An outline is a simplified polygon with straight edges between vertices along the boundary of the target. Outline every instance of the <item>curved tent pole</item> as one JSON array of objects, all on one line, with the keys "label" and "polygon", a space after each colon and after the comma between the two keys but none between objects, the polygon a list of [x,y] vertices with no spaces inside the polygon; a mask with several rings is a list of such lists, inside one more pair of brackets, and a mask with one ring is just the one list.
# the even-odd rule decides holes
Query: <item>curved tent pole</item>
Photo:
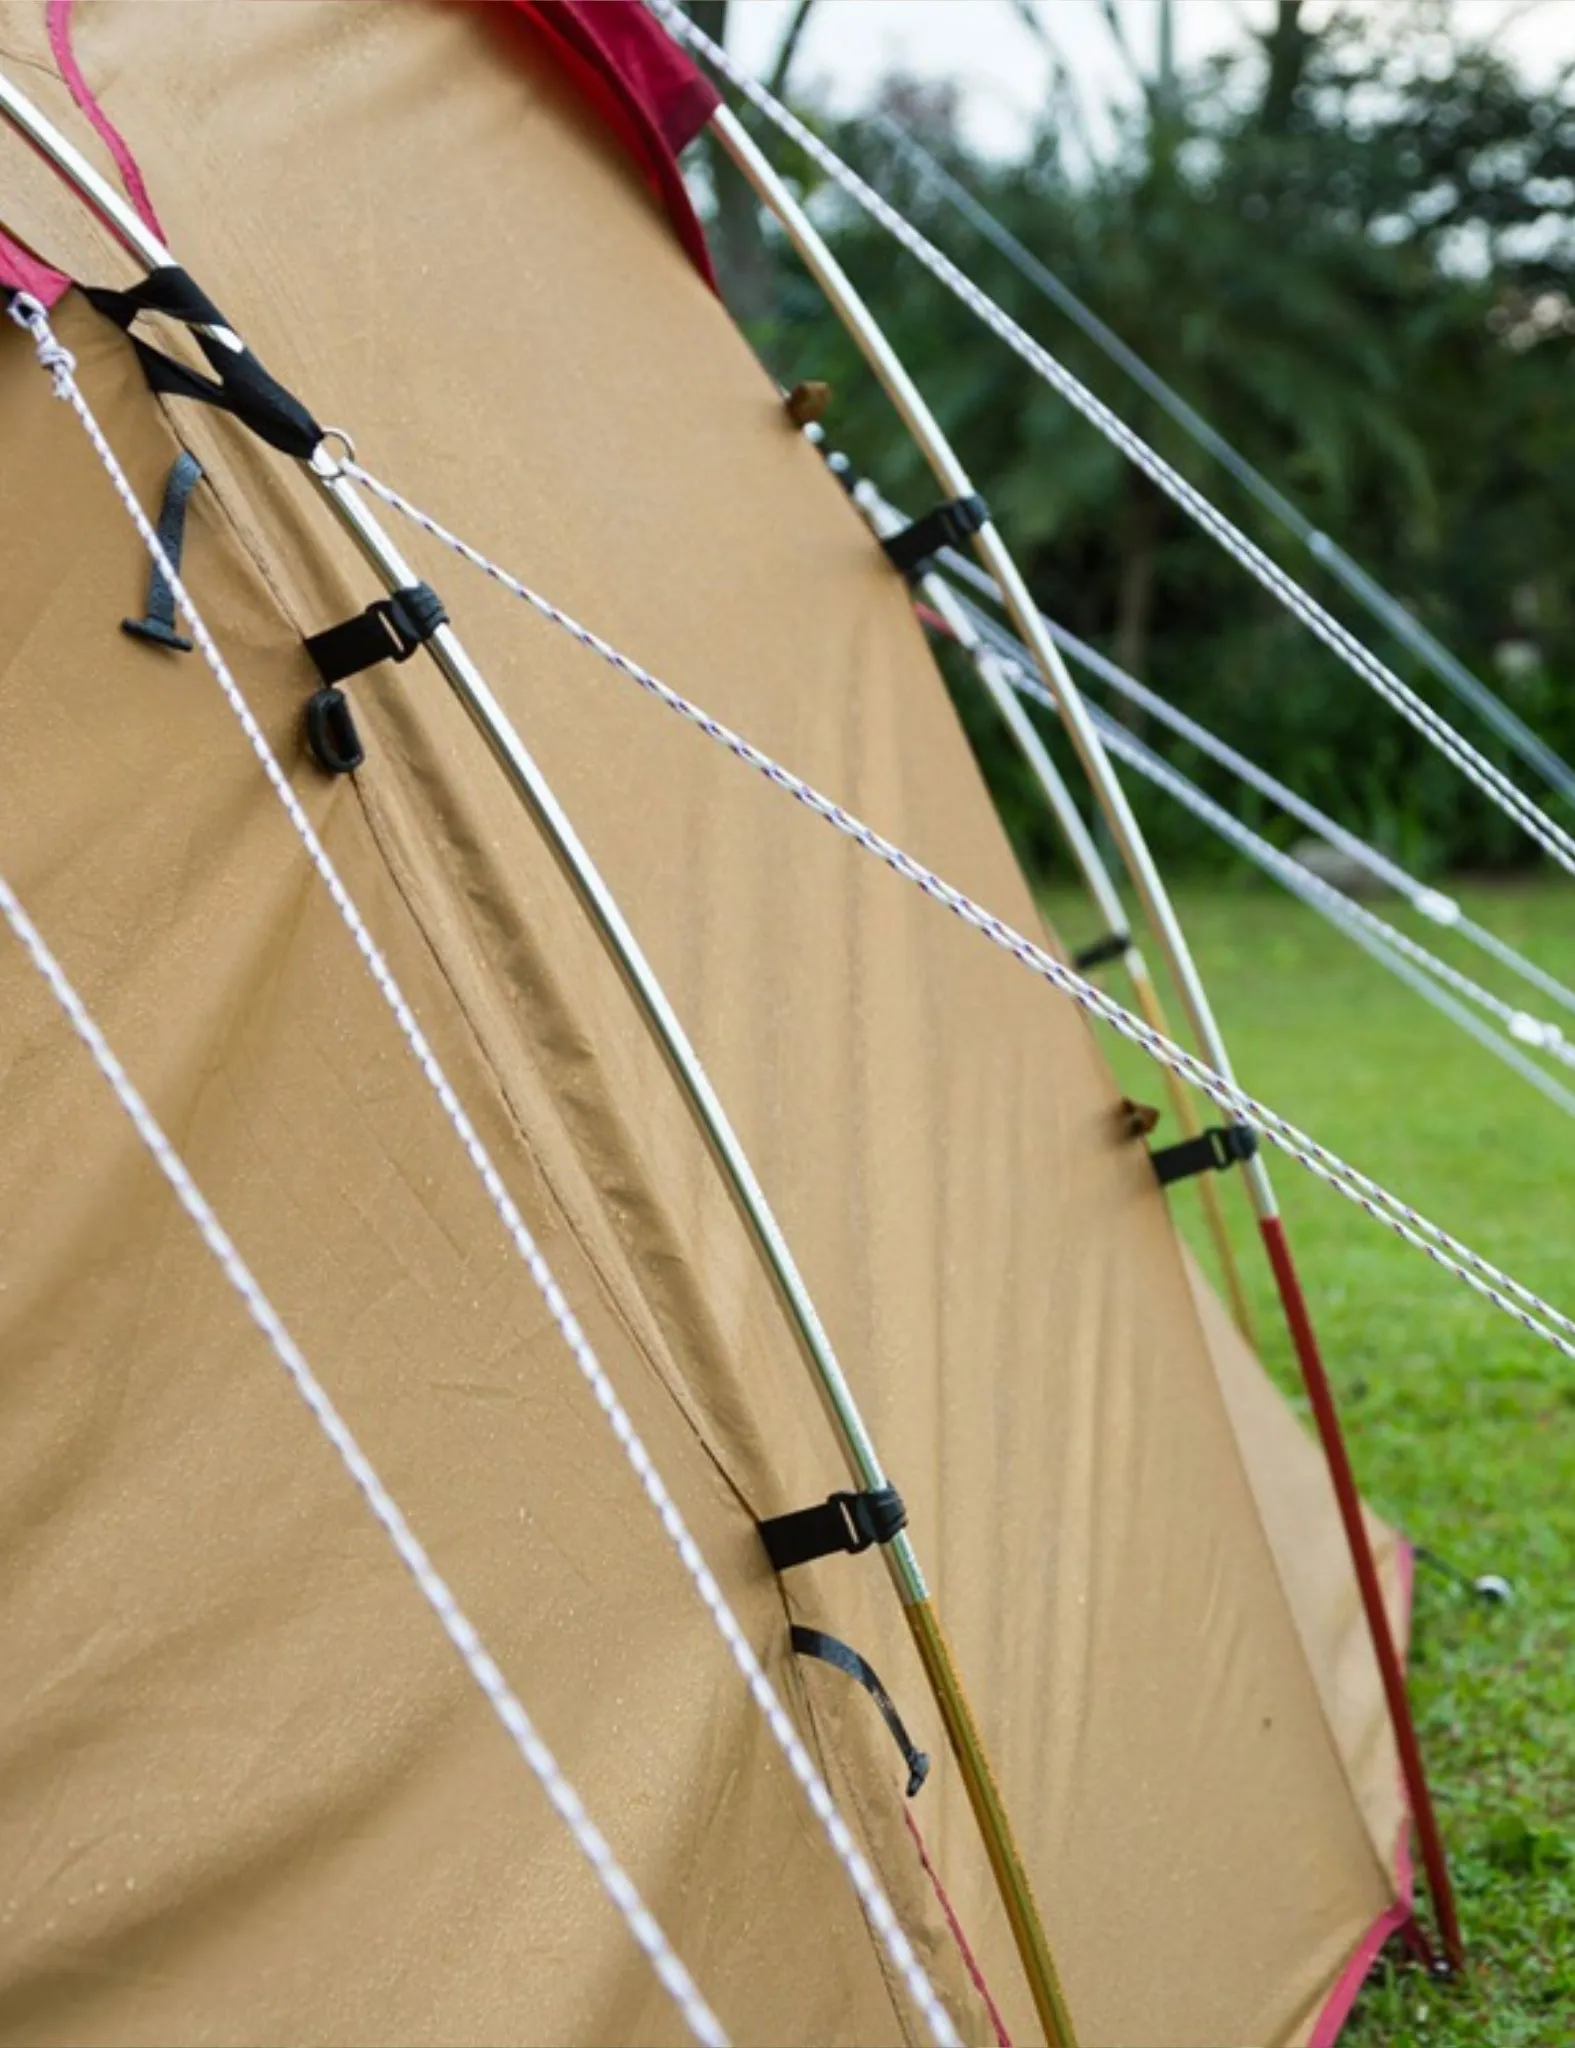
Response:
[{"label": "curved tent pole", "polygon": [[[627,987],[699,1128],[774,1284],[860,1491],[879,1494],[891,1487],[876,1448],[780,1226],[698,1055],[617,903],[528,749],[450,624],[444,623],[423,643],[541,833]],[[1050,2048],[1075,2048],[1075,2035],[1014,1837],[966,1692],[910,1536],[901,1528],[881,1549],[968,1791]],[[172,267],[176,258],[124,200],[25,95],[0,72],[0,113],[66,180],[116,238],[148,270]],[[390,596],[419,581],[358,489],[322,443],[301,466]],[[231,329],[215,326],[205,331],[221,345],[239,351],[244,345]]]},{"label": "curved tent pole", "polygon": [[[969,653],[981,683],[1027,765],[1111,937],[1125,940],[1120,954],[1138,1006],[1150,1026],[1169,1038],[1174,1035],[1144,956],[1133,935],[1112,876],[1061,775],[1019,697],[959,599],[942,577],[930,571],[918,583],[919,594],[941,618],[955,641]],[[1249,1343],[1256,1344],[1250,1308],[1213,1176],[1198,1176],[1196,1187],[1238,1328]],[[1171,1106],[1184,1139],[1201,1136],[1202,1124],[1194,1097],[1171,1069],[1164,1074]],[[862,483],[852,492],[880,538],[902,529],[904,519]]]},{"label": "curved tent pole", "polygon": [[[1405,1679],[1336,1405],[1264,1160],[1258,1153],[1240,1162],[1327,1462],[1375,1654],[1446,1956],[1455,1970],[1463,1965],[1464,1953],[1449,1874],[1406,1693]],[[973,549],[999,589],[1003,602],[1051,693],[1166,959],[1203,1054],[1220,1075],[1234,1080],[1228,1052],[1171,900],[1079,691],[994,523],[987,518],[972,536]],[[711,116],[711,130],[783,230],[896,408],[949,501],[973,497],[973,482],[898,356],[819,233],[735,115],[724,104]]]}]

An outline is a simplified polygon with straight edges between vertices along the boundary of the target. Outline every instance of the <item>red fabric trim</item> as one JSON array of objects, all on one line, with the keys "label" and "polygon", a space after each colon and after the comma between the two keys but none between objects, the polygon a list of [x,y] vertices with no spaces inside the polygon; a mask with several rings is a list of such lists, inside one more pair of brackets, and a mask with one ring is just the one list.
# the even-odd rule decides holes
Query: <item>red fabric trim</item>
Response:
[{"label": "red fabric trim", "polygon": [[922,1866],[930,1881],[970,1978],[986,2007],[994,2030],[997,2048],[1012,2048],[1010,2037],[976,1959],[964,1935],[953,1908],[927,1852],[922,1836],[909,1809],[904,1806],[904,1818],[917,1850]]},{"label": "red fabric trim", "polygon": [[[1410,1811],[1402,1815],[1395,1854],[1395,1879],[1398,1898],[1371,1926],[1343,1969],[1318,2017],[1307,2048],[1333,2048],[1357,1996],[1388,1938],[1411,1920],[1414,1912],[1414,1873],[1410,1848]],[[1402,1542],[1399,1551],[1402,1599],[1401,1641],[1408,1639],[1414,1576],[1414,1552],[1409,1544]]]},{"label": "red fabric trim", "polygon": [[720,96],[637,0],[510,0],[513,7],[547,37],[557,58],[605,124],[617,135],[664,206],[685,251],[712,289],[718,288],[708,248],[675,154],[693,140],[720,102]]},{"label": "red fabric trim", "polygon": [[110,121],[87,82],[77,62],[71,40],[71,16],[74,0],[48,0],[47,24],[50,43],[61,77],[71,92],[74,101],[107,146],[119,172],[128,196],[146,226],[163,240],[164,235],[136,160],[121,134]]},{"label": "red fabric trim", "polygon": [[47,309],[53,307],[69,288],[69,279],[46,265],[0,229],[0,288],[29,293]]}]

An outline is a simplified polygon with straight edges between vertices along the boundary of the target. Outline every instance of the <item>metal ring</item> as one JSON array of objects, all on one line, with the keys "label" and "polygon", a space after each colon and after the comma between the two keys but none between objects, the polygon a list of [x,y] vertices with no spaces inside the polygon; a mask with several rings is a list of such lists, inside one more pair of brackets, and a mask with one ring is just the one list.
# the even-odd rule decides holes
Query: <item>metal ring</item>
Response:
[{"label": "metal ring", "polygon": [[317,451],[327,451],[331,459],[332,452],[327,445],[331,442],[337,443],[342,453],[343,458],[353,462],[357,460],[356,447],[351,435],[346,431],[337,427],[330,426],[322,429]]}]

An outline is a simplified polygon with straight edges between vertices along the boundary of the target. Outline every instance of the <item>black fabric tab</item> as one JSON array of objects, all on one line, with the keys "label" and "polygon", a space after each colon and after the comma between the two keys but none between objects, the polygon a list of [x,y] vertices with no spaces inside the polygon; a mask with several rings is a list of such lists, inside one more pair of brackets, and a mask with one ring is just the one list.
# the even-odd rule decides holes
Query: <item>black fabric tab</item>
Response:
[{"label": "black fabric tab", "polygon": [[931,1759],[914,1745],[894,1704],[875,1671],[861,1655],[839,1639],[818,1630],[794,1624],[791,1629],[791,1644],[795,1653],[824,1661],[850,1676],[870,1694],[898,1746],[909,1772],[906,1795],[910,1800],[919,1792],[929,1773]]},{"label": "black fabric tab", "polygon": [[989,509],[983,497],[976,492],[967,497],[946,502],[882,541],[881,545],[889,560],[910,582],[924,575],[934,558],[946,547],[958,545],[979,531],[990,518]]},{"label": "black fabric tab", "polygon": [[[321,428],[302,403],[272,377],[248,349],[230,349],[212,336],[198,331],[202,327],[230,327],[226,318],[183,269],[173,265],[152,271],[136,285],[122,292],[86,286],[83,293],[96,310],[128,334],[150,388],[168,395],[197,400],[230,412],[271,445],[298,458],[309,458],[323,438]],[[143,313],[159,313],[186,325],[216,375],[209,380],[158,350],[130,331]]]},{"label": "black fabric tab", "polygon": [[770,1518],[757,1525],[774,1569],[780,1573],[825,1556],[841,1553],[857,1554],[877,1543],[889,1543],[907,1524],[906,1508],[896,1488],[888,1487],[870,1492],[838,1492],[821,1505]]},{"label": "black fabric tab", "polygon": [[[187,505],[191,492],[204,473],[195,457],[183,451],[170,470],[157,527],[157,537],[175,575],[180,576]],[[127,634],[181,652],[192,651],[193,642],[177,630],[174,593],[158,561],[153,562],[145,615],[140,619],[125,619],[120,623]]]},{"label": "black fabric tab", "polygon": [[332,686],[384,661],[404,662],[448,620],[443,604],[431,587],[423,583],[405,587],[372,605],[355,617],[306,639],[305,646],[325,685]]},{"label": "black fabric tab", "polygon": [[1132,944],[1131,935],[1123,932],[1113,932],[1093,942],[1073,955],[1071,964],[1080,972],[1086,973],[1123,957]]},{"label": "black fabric tab", "polygon": [[1240,1123],[1209,1128],[1197,1137],[1150,1153],[1158,1180],[1165,1185],[1211,1170],[1223,1171],[1238,1162],[1252,1158],[1258,1151],[1258,1133],[1251,1127]]}]

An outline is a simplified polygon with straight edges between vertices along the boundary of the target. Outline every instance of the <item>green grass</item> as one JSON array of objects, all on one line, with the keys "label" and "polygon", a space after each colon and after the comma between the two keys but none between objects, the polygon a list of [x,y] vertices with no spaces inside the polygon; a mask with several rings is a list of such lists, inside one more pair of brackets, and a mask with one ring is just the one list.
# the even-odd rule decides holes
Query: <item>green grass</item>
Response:
[{"label": "green grass", "polygon": [[[1344,2039],[1360,2048],[1542,2048],[1575,2041],[1575,1364],[1531,1336],[1293,1163],[1271,1151],[1270,1160],[1367,1499],[1411,1536],[1473,1573],[1499,1571],[1514,1582],[1513,1604],[1494,1610],[1424,1567],[1418,1570],[1411,1688],[1470,1953],[1465,1981],[1441,1986],[1400,1961],[1385,1961],[1365,1992]],[[1178,905],[1244,1086],[1556,1305],[1575,1313],[1575,1123],[1308,911],[1277,893],[1218,884],[1177,890]],[[1470,913],[1575,987],[1575,889],[1529,886],[1462,890]],[[1243,1201],[1229,1201],[1269,1368],[1289,1391],[1296,1373]],[[1447,941],[1450,958],[1526,1008],[1557,1016],[1543,1000],[1459,942]],[[1084,901],[1052,891],[1047,908],[1069,945],[1096,936]],[[1143,1101],[1163,1102],[1155,1068],[1124,1046],[1112,1052],[1127,1087]],[[1374,907],[1421,938],[1437,935],[1387,903]],[[1119,970],[1104,970],[1107,987],[1121,994]],[[1194,1203],[1177,1204],[1190,1232]]]}]

